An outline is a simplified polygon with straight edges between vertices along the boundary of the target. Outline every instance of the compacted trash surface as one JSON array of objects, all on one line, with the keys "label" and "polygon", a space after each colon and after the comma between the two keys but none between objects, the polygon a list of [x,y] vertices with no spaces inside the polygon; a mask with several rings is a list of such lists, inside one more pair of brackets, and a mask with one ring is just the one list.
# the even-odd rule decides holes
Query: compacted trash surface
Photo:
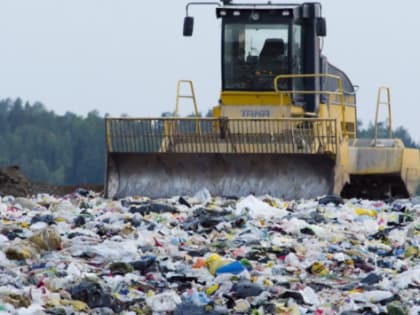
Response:
[{"label": "compacted trash surface", "polygon": [[90,191],[81,189],[63,197],[40,194],[30,198],[3,195],[0,200],[0,314],[177,314],[181,315],[252,314],[339,314],[346,315],[369,314],[420,314],[420,218],[420,199],[380,201],[353,199],[345,200],[332,196],[309,200],[283,200],[269,196],[229,198],[211,196],[205,188],[193,196],[179,196],[168,199],[152,200],[146,197],[133,197],[120,200],[110,200]]}]

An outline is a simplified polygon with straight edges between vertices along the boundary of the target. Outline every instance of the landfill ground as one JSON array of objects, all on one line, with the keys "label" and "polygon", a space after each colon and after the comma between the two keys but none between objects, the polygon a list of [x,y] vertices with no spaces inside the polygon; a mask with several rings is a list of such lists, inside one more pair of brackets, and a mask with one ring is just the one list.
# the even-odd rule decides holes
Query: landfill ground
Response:
[{"label": "landfill ground", "polygon": [[399,314],[420,315],[420,199],[379,201],[354,199],[345,200],[332,196],[308,200],[284,200],[270,196],[247,196],[240,198],[211,196],[205,187],[194,196],[175,196],[169,199],[151,200],[144,196],[113,200],[106,199],[92,190],[72,187],[40,193],[44,187],[31,184],[13,168],[0,173],[0,314],[166,314],[185,315],[248,314],[313,314],[318,315]]}]

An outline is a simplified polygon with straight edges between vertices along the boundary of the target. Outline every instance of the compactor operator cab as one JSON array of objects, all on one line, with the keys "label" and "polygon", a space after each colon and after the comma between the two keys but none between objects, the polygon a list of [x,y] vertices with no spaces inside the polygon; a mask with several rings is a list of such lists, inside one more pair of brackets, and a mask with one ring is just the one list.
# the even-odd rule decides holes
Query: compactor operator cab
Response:
[{"label": "compactor operator cab", "polygon": [[[320,73],[320,52],[319,37],[326,35],[326,21],[321,15],[321,3],[287,4],[237,4],[227,0],[217,4],[216,15],[222,22],[222,91],[275,91],[274,78],[281,74],[307,74]],[[296,78],[288,80],[278,80],[278,90],[320,90],[320,78]],[[315,112],[319,104],[319,95],[304,95],[306,112]],[[184,22],[184,36],[191,36],[193,28],[193,18],[188,15],[188,4],[187,7],[187,16]]]}]

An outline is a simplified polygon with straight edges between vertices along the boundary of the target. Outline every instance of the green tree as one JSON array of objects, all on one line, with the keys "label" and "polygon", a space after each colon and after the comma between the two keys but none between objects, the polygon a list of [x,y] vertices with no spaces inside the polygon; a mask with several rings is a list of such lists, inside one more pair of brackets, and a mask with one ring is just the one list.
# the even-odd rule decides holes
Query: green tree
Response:
[{"label": "green tree", "polygon": [[[392,131],[393,138],[397,138],[401,139],[406,147],[416,148],[415,147],[419,148],[420,145],[415,143],[408,131],[408,130],[401,126],[400,126]],[[375,126],[371,121],[366,128],[362,128],[362,124],[359,120],[357,124],[358,126],[358,130],[357,137],[362,138],[373,139],[375,134]],[[377,134],[378,138],[388,138],[388,127],[383,123],[378,123],[378,130]]]},{"label": "green tree", "polygon": [[27,102],[23,105],[22,99],[10,100],[12,99],[0,100],[0,144],[3,149],[0,152],[0,166],[13,165],[19,165],[26,176],[33,180],[58,184],[103,183],[105,152],[105,140],[104,122],[98,111],[92,111],[85,118],[69,112],[63,115],[57,115],[52,111],[48,111],[42,103],[36,102],[32,105]]}]

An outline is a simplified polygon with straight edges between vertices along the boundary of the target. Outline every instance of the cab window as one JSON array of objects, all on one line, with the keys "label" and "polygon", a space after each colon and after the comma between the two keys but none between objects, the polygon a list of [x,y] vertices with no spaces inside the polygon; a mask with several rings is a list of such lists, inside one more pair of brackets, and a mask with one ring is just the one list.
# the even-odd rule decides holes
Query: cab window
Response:
[{"label": "cab window", "polygon": [[230,24],[225,24],[224,36],[223,59],[223,69],[224,79],[223,86],[225,90],[248,90],[265,91],[274,90],[274,79],[277,75],[289,73],[289,24],[249,24],[234,23]]}]

